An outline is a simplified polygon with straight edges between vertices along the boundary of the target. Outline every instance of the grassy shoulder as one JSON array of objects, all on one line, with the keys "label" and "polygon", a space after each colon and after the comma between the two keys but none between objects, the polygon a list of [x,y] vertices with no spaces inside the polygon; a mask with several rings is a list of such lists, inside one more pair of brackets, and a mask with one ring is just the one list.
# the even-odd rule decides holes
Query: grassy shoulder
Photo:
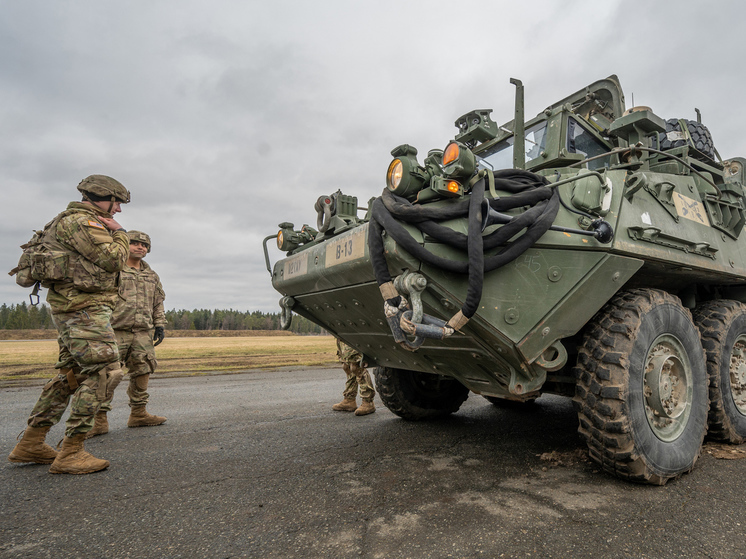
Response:
[{"label": "grassy shoulder", "polygon": [[[301,336],[289,334],[273,335],[192,337],[178,337],[167,331],[167,337],[156,349],[158,364],[157,373],[177,373],[196,374],[212,371],[226,372],[249,369],[263,369],[290,366],[317,366],[336,362],[336,347],[334,336]],[[53,366],[57,359],[58,347],[55,339],[3,341],[0,345],[0,380],[34,379],[51,377],[54,373]]]}]

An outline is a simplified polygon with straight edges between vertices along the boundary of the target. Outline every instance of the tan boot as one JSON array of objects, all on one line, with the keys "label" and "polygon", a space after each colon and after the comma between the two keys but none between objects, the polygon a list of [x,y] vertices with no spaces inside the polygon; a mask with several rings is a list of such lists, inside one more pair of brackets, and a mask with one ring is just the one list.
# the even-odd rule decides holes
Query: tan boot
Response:
[{"label": "tan boot", "polygon": [[357,409],[356,399],[352,398],[344,398],[343,401],[333,405],[332,408],[334,411],[338,411],[353,412]]},{"label": "tan boot", "polygon": [[30,462],[41,464],[51,464],[55,459],[58,453],[50,446],[44,442],[47,433],[51,428],[51,426],[43,427],[34,427],[28,426],[25,431],[22,438],[16,445],[8,458],[12,462],[17,462],[21,463]]},{"label": "tan boot", "polygon": [[103,411],[98,411],[95,416],[95,422],[93,428],[86,435],[86,439],[99,435],[107,434],[109,431],[109,426],[107,418],[107,412]]},{"label": "tan boot", "polygon": [[129,427],[154,426],[162,424],[168,419],[162,416],[153,415],[148,413],[145,405],[140,405],[138,406],[132,406],[130,416],[127,425]]},{"label": "tan boot", "polygon": [[375,407],[372,401],[363,400],[360,407],[355,410],[355,415],[360,416],[370,414],[375,412]]},{"label": "tan boot", "polygon": [[62,444],[62,448],[51,466],[49,472],[55,474],[65,473],[66,474],[87,474],[102,470],[108,467],[110,464],[109,460],[97,459],[84,450],[84,446],[85,432],[71,437],[65,437]]}]

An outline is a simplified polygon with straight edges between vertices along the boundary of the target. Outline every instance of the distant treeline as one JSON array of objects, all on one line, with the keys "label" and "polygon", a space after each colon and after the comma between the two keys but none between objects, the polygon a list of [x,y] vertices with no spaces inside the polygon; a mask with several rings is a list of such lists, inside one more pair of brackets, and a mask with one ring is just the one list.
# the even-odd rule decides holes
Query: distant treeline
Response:
[{"label": "distant treeline", "polygon": [[[171,310],[166,312],[167,330],[280,330],[280,313],[264,313],[260,311],[248,311],[199,309],[190,311],[186,310]],[[18,330],[27,329],[54,329],[49,307],[44,304],[34,306],[23,303],[16,305],[1,304],[0,309],[0,329]],[[300,334],[320,334],[325,332],[322,328],[300,316],[294,314],[290,331]]]},{"label": "distant treeline", "polygon": [[[280,330],[280,313],[266,313],[259,311],[248,311],[199,309],[190,311],[186,310],[172,310],[165,312],[168,324],[166,328],[176,330]],[[326,332],[321,327],[298,315],[293,315],[290,331],[300,334],[320,334]]]},{"label": "distant treeline", "polygon": [[36,306],[28,305],[25,302],[17,305],[10,305],[2,304],[0,307],[0,329],[7,329],[11,330],[24,329],[54,329],[49,306],[42,304]]}]

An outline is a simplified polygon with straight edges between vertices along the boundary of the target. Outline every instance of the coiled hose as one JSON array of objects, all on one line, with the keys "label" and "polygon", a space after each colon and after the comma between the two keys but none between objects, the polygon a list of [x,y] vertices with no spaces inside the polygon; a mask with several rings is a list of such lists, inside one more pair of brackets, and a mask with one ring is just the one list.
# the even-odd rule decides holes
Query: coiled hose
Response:
[{"label": "coiled hose", "polygon": [[[379,288],[392,281],[384,253],[383,234],[384,230],[403,248],[415,257],[429,264],[452,272],[468,274],[468,292],[460,312],[465,321],[472,317],[478,308],[482,293],[484,273],[497,269],[514,260],[534,244],[552,226],[560,205],[559,195],[545,177],[519,169],[494,171],[494,183],[497,190],[509,192],[511,196],[489,199],[491,209],[502,211],[528,206],[527,210],[514,216],[510,221],[486,236],[482,235],[482,213],[481,206],[485,191],[485,172],[474,179],[470,199],[444,207],[415,205],[385,189],[382,195],[374,201],[368,239],[369,253]],[[440,242],[467,252],[468,262],[452,260],[433,254],[417,242],[399,222],[412,224],[423,233]],[[441,225],[437,222],[468,217],[467,235]],[[401,298],[389,289],[381,288],[387,304],[397,308]],[[501,246],[505,247],[495,255],[485,257],[484,252]],[[456,314],[449,323],[458,329],[459,319],[453,324]],[[519,237],[510,240],[525,229]]]}]

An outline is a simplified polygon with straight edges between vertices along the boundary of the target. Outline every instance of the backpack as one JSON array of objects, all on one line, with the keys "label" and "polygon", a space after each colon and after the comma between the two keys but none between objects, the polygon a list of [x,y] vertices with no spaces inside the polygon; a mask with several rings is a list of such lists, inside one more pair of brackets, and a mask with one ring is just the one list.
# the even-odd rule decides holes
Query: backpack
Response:
[{"label": "backpack", "polygon": [[56,228],[61,218],[70,213],[66,211],[59,214],[40,231],[35,230],[31,239],[25,244],[20,247],[23,251],[16,268],[9,272],[10,276],[16,276],[16,283],[22,287],[35,287],[30,296],[31,304],[36,305],[39,301],[38,294],[40,287],[49,287],[51,283],[70,280],[69,251],[64,249],[56,239]]}]

